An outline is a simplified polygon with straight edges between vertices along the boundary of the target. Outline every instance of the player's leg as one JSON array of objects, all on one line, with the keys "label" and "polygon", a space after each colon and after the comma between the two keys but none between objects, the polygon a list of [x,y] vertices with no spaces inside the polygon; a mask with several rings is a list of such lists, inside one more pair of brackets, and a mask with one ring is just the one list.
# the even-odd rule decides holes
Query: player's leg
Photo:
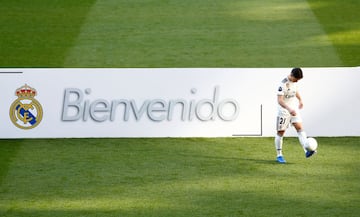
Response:
[{"label": "player's leg", "polygon": [[294,122],[293,125],[295,128],[297,132],[299,141],[302,146],[303,149],[305,153],[306,158],[308,158],[312,156],[315,152],[316,151],[307,151],[305,147],[305,146],[307,142],[307,135],[303,128],[303,126],[302,122],[298,121],[300,122]]},{"label": "player's leg", "polygon": [[282,153],[283,138],[283,134],[284,136],[285,131],[278,131],[276,135],[275,136],[275,147],[277,155],[277,157],[280,156],[284,155]]},{"label": "player's leg", "polygon": [[303,128],[303,126],[302,122],[296,122],[294,123],[293,124],[293,125],[295,128],[296,129],[299,141],[303,148],[306,153],[305,145],[307,141],[307,135]]},{"label": "player's leg", "polygon": [[282,150],[283,142],[283,136],[285,132],[286,131],[278,131],[276,135],[275,136],[275,147],[277,155],[276,161],[279,163],[286,163],[286,161],[283,156]]},{"label": "player's leg", "polygon": [[287,128],[288,128],[290,121],[290,117],[288,116],[278,116],[277,119],[277,126],[276,124],[277,129],[277,133],[275,136],[275,147],[277,155],[277,162],[282,163],[286,163],[285,158],[284,160],[282,151],[283,141],[283,137]]}]

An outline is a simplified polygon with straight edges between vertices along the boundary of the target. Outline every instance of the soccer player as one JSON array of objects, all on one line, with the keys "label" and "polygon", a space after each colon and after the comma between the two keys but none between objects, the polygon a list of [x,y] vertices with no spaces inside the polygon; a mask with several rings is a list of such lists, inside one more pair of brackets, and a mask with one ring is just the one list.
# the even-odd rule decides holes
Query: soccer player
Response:
[{"label": "soccer player", "polygon": [[316,151],[308,151],[304,148],[307,141],[307,137],[302,124],[302,120],[300,115],[299,110],[303,108],[303,104],[302,99],[297,86],[297,82],[303,78],[303,73],[301,68],[293,68],[288,76],[282,80],[278,88],[277,93],[278,108],[277,123],[277,133],[275,137],[275,146],[277,155],[276,159],[278,163],[286,163],[282,153],[283,137],[287,128],[288,128],[291,123],[295,128],[297,132],[300,143],[304,149],[306,158],[311,157]]}]

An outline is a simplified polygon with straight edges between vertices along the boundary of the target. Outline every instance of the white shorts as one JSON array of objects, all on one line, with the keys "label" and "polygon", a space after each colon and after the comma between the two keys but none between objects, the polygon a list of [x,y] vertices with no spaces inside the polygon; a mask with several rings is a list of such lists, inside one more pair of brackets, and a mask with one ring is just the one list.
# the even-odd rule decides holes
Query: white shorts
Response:
[{"label": "white shorts", "polygon": [[278,114],[276,126],[277,131],[285,131],[289,126],[291,122],[291,124],[295,123],[299,123],[302,122],[302,119],[299,113],[295,116],[290,115],[292,114],[288,114],[280,113],[282,114]]}]

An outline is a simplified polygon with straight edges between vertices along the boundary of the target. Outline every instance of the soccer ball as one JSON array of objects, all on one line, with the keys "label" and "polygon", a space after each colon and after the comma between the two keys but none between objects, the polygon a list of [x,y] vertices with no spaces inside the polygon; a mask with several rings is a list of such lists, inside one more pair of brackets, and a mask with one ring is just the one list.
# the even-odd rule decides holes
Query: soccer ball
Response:
[{"label": "soccer ball", "polygon": [[307,140],[307,142],[305,146],[305,149],[309,151],[315,151],[317,149],[318,145],[318,144],[315,138],[309,137]]}]

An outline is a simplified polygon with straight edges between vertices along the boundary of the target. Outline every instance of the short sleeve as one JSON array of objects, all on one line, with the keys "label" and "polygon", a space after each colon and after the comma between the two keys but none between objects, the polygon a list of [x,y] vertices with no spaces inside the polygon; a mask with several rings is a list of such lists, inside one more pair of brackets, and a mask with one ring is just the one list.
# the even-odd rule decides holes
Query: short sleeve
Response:
[{"label": "short sleeve", "polygon": [[284,83],[280,83],[277,89],[277,95],[284,95],[285,85]]}]

